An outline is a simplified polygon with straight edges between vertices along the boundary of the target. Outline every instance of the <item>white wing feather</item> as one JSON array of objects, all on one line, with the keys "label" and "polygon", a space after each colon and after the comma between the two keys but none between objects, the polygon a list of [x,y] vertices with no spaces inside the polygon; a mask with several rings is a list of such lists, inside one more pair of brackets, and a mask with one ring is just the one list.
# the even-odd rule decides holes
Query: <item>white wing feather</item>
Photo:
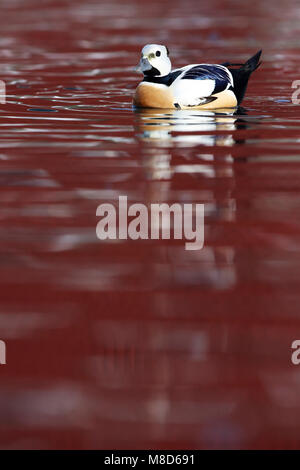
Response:
[{"label": "white wing feather", "polygon": [[215,81],[210,79],[204,80],[194,80],[186,79],[184,80],[175,80],[171,87],[175,102],[182,106],[196,106],[201,104],[202,98],[208,97],[213,93],[215,86]]}]

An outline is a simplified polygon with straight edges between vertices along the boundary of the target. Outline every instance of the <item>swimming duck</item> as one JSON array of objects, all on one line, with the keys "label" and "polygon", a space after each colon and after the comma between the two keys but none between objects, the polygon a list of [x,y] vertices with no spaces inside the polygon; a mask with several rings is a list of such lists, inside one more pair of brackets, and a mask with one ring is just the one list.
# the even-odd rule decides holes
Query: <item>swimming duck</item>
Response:
[{"label": "swimming duck", "polygon": [[[143,47],[140,62],[136,70],[144,73],[144,79],[136,89],[134,97],[134,105],[138,107],[152,108],[205,109],[232,108],[237,107],[241,103],[245,93],[250,75],[260,64],[261,50],[243,64],[230,63],[216,64],[193,64],[171,71],[171,63],[168,49],[165,45],[150,44]],[[233,66],[241,66],[238,68],[227,68]]]}]

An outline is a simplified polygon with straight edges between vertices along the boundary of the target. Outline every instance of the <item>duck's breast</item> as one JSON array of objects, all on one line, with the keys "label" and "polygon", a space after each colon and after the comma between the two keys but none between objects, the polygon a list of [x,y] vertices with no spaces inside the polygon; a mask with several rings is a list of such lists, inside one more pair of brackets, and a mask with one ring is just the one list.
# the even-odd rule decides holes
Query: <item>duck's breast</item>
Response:
[{"label": "duck's breast", "polygon": [[138,107],[153,108],[174,108],[174,98],[172,93],[169,87],[165,85],[147,82],[141,82],[138,86],[135,92],[134,99],[134,105]]}]

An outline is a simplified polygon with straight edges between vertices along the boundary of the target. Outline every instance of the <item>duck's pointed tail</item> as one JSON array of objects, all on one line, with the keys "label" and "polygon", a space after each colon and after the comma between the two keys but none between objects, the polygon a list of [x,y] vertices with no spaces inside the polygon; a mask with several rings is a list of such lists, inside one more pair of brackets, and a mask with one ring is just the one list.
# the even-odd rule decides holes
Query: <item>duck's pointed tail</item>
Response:
[{"label": "duck's pointed tail", "polygon": [[257,69],[261,64],[260,59],[262,52],[262,50],[260,50],[244,64],[241,68],[242,69],[246,72],[250,72],[251,73]]},{"label": "duck's pointed tail", "polygon": [[[247,60],[244,64],[228,63],[222,64],[229,69],[233,77],[234,87],[234,92],[237,98],[238,104],[240,104],[245,94],[249,78],[253,71],[254,71],[261,65],[260,58],[263,50],[259,50],[254,56]],[[240,66],[240,68],[230,68],[234,66]]]}]

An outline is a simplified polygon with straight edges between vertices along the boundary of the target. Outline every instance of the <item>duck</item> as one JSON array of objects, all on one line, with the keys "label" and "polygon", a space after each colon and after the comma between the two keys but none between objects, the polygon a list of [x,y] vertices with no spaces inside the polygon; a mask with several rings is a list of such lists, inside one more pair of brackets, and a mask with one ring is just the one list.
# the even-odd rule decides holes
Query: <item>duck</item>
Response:
[{"label": "duck", "polygon": [[237,108],[241,103],[245,94],[250,76],[260,65],[261,50],[243,64],[226,62],[221,64],[210,64],[204,63],[192,64],[173,70],[167,46],[156,44],[147,44],[142,48],[140,61],[135,70],[142,73],[144,77],[135,90],[133,102],[134,106],[138,108],[183,109],[204,109]]}]

